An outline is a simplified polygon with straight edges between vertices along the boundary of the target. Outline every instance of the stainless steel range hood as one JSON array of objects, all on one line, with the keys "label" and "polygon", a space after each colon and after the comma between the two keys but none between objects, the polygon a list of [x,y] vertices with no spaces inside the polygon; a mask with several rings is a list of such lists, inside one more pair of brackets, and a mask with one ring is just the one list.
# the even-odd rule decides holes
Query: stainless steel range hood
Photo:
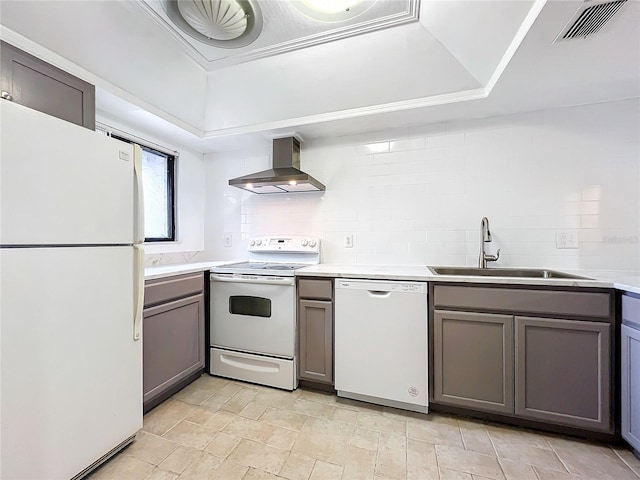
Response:
[{"label": "stainless steel range hood", "polygon": [[314,178],[300,170],[300,141],[295,137],[278,138],[273,141],[273,168],[263,171],[229,180],[228,184],[254,193],[262,194],[298,192],[323,191],[327,188]]}]

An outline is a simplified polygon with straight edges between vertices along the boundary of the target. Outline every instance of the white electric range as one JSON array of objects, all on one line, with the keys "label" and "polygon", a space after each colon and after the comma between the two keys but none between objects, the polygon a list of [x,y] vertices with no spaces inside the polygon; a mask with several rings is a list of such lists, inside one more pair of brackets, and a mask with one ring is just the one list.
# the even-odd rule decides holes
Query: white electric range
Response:
[{"label": "white electric range", "polygon": [[297,387],[295,350],[296,340],[296,305],[295,270],[306,266],[318,264],[320,259],[320,240],[313,237],[283,235],[255,237],[249,241],[249,261],[224,265],[211,269],[210,352],[210,374],[291,390]]}]

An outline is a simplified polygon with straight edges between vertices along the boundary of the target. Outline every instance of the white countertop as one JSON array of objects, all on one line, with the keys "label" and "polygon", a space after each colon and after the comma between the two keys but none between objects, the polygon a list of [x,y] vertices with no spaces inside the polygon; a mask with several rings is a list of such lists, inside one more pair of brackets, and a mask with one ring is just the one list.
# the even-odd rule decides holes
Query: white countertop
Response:
[{"label": "white countertop", "polygon": [[568,271],[568,273],[574,273],[598,279],[604,281],[608,281],[613,284],[614,288],[625,291],[637,294],[640,294],[640,272],[607,271],[593,271],[585,270],[583,271]]},{"label": "white countertop", "polygon": [[444,282],[512,284],[589,287],[614,288],[640,294],[640,272],[601,271],[573,270],[559,270],[568,273],[587,277],[590,279],[560,279],[497,277],[459,276],[433,274],[426,266],[404,265],[394,266],[327,264],[314,265],[296,271],[296,276],[312,276],[344,278],[359,278],[387,280],[435,281]]},{"label": "white countertop", "polygon": [[[364,265],[330,264],[325,263],[296,270],[296,276],[308,276],[386,280],[427,281],[477,283],[564,286],[614,288],[624,291],[640,294],[640,272],[576,270],[559,270],[561,271],[590,278],[589,280],[575,279],[558,279],[468,276],[435,275],[426,266],[412,265]],[[226,260],[150,267],[145,267],[145,280],[169,276],[208,270],[213,267],[242,260]]]},{"label": "white countertop", "polygon": [[145,280],[149,280],[164,277],[209,270],[213,267],[234,262],[228,260],[226,261],[213,261],[207,262],[191,263],[145,267]]},{"label": "white countertop", "polygon": [[309,276],[347,278],[361,278],[381,280],[400,280],[423,281],[434,280],[436,276],[431,273],[426,266],[408,265],[357,265],[335,264],[320,264],[296,270],[296,276]]}]

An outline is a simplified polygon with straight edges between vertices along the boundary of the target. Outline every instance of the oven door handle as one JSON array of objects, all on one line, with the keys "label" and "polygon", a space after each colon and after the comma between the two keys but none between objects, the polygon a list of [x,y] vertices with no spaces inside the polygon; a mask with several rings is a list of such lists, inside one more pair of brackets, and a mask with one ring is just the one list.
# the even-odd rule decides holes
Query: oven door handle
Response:
[{"label": "oven door handle", "polygon": [[282,277],[260,276],[238,276],[219,274],[210,274],[210,281],[233,283],[246,283],[257,284],[280,285],[295,285],[295,277]]}]

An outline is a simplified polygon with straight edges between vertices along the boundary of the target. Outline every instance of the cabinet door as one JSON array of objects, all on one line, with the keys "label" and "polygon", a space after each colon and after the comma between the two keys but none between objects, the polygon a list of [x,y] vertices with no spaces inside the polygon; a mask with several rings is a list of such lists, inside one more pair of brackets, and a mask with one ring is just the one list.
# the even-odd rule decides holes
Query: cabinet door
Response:
[{"label": "cabinet door", "polygon": [[521,317],[515,317],[516,343],[515,347],[516,369],[515,412],[518,416],[577,427],[608,432],[613,432],[610,411],[610,378],[611,358],[610,333],[611,325],[607,323]]},{"label": "cabinet door", "polygon": [[434,315],[434,384],[433,402],[461,406],[481,410],[513,414],[513,317],[508,315],[469,313],[435,310]]},{"label": "cabinet door", "polygon": [[204,298],[202,294],[145,309],[143,320],[143,388],[145,404],[155,399],[177,383],[204,367]]},{"label": "cabinet door", "polygon": [[95,129],[95,90],[94,86],[80,79],[18,49],[2,41],[0,50],[1,66],[1,79],[2,91],[11,95],[12,101],[25,106],[93,130]]},{"label": "cabinet door", "polygon": [[322,383],[333,384],[333,325],[332,302],[300,299],[299,304],[299,333],[298,378]]},{"label": "cabinet door", "polygon": [[626,440],[638,451],[640,451],[640,329],[635,329],[623,324],[622,326],[621,358],[622,360],[621,371],[622,375],[621,382],[622,412],[622,437]]}]

